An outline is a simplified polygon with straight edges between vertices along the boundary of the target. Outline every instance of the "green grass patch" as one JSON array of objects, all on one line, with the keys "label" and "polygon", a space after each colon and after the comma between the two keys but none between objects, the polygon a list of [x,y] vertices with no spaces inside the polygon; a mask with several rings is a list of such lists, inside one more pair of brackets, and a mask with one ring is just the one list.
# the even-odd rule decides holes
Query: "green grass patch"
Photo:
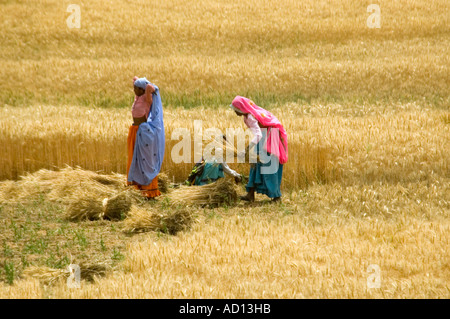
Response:
[{"label": "green grass patch", "polygon": [[24,269],[30,266],[44,266],[59,269],[65,269],[70,263],[83,265],[108,264],[112,266],[116,265],[124,259],[123,251],[129,238],[118,229],[114,222],[106,221],[91,221],[76,223],[66,221],[63,217],[64,208],[60,205],[45,201],[38,196],[27,203],[17,204],[4,204],[0,206],[0,282],[11,284],[20,277]]}]

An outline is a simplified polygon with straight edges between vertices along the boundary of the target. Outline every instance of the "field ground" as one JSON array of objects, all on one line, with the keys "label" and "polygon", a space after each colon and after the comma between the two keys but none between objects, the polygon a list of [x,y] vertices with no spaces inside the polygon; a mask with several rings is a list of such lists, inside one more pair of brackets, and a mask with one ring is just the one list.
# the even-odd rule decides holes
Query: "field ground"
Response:
[{"label": "field ground", "polygon": [[[313,186],[306,192],[289,192],[282,204],[270,204],[261,197],[259,203],[199,210],[196,215],[197,221],[191,230],[172,236],[161,233],[145,233],[127,237],[120,233],[120,222],[97,222],[69,223],[57,220],[57,211],[43,203],[35,203],[39,209],[24,208],[2,227],[2,235],[20,227],[24,212],[29,219],[24,224],[22,238],[4,242],[2,257],[9,253],[17,258],[21,256],[31,262],[55,267],[69,262],[63,258],[71,253],[75,261],[82,261],[87,258],[90,263],[109,263],[105,277],[99,276],[92,282],[83,280],[80,290],[67,288],[65,281],[49,287],[32,279],[16,280],[12,286],[2,283],[1,298],[293,298],[448,298],[450,270],[448,246],[449,242],[448,185],[438,193],[424,183],[417,183],[405,188],[400,185],[343,188],[338,185]],[[381,288],[368,288],[367,282],[371,273],[367,271],[370,264],[380,265]],[[38,248],[48,244],[45,251],[27,252],[31,245]],[[30,211],[37,211],[51,219],[32,217]],[[24,241],[28,249],[19,250]],[[2,215],[9,211],[5,206]],[[34,232],[33,240],[27,239]],[[354,201],[355,196],[363,201]]]},{"label": "field ground", "polygon": [[[130,1],[80,1],[81,29],[70,29],[67,24],[69,1],[5,1],[0,6],[0,223],[0,298],[450,298],[450,166],[450,72],[449,1],[377,1],[381,9],[381,29],[367,28],[368,6],[373,1],[270,1],[264,0],[220,1],[207,0],[189,3],[180,0]],[[65,206],[45,200],[43,194],[16,194],[21,200],[13,203],[6,190],[20,177],[38,170],[80,166],[86,170],[125,174],[126,142],[133,96],[131,81],[134,75],[145,76],[160,87],[164,108],[166,151],[162,170],[176,183],[186,178],[193,163],[175,163],[170,154],[178,140],[171,135],[180,127],[193,134],[194,120],[201,120],[204,131],[209,128],[244,128],[244,124],[227,107],[236,95],[245,95],[276,115],[288,132],[289,160],[283,170],[283,203],[272,204],[260,195],[256,203],[194,209],[195,224],[173,236],[159,230],[132,235],[123,232],[124,221],[69,222],[63,218]],[[68,288],[64,280],[50,284],[23,275],[33,267],[62,271],[71,263],[77,263],[92,271],[84,275],[79,289]],[[379,265],[381,288],[369,288],[370,265]],[[172,210],[162,197],[148,207],[169,214]],[[248,175],[248,165],[231,163],[231,168]]]}]

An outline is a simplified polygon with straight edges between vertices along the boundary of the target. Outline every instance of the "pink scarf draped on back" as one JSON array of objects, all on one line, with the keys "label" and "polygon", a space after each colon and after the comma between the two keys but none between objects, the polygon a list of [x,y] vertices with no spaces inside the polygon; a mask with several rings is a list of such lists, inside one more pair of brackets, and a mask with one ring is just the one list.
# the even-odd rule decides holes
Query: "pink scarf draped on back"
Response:
[{"label": "pink scarf draped on back", "polygon": [[264,148],[268,152],[276,156],[279,160],[280,164],[286,163],[288,158],[288,144],[286,131],[279,120],[270,112],[256,105],[254,102],[247,98],[240,96],[236,96],[232,103],[233,106],[245,114],[252,114],[263,127],[267,128],[267,136]]}]

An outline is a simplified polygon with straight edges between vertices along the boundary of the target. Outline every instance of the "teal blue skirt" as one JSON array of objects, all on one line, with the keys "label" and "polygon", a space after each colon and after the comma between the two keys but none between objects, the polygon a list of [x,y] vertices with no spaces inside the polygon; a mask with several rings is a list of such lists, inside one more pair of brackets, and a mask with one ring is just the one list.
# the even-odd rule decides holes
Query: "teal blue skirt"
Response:
[{"label": "teal blue skirt", "polygon": [[[255,152],[261,156],[263,152],[265,156],[264,158],[267,163],[259,162],[251,165],[248,184],[246,186],[247,193],[250,188],[254,188],[257,193],[264,194],[271,198],[281,197],[281,192],[280,187],[282,179],[283,165],[278,162],[278,168],[275,172],[268,174],[267,171],[271,172],[271,171],[275,170],[273,168],[269,169],[272,161],[278,161],[278,158],[268,153],[263,148],[264,143],[265,139],[265,132],[263,132],[263,137],[260,141],[255,147],[256,148]],[[271,161],[267,160],[271,157]]]},{"label": "teal blue skirt", "polygon": [[249,191],[250,188],[254,188],[257,193],[264,194],[271,198],[281,197],[281,192],[280,188],[282,177],[283,165],[280,163],[277,172],[272,174],[261,174],[261,168],[267,164],[256,163],[254,167],[251,167],[249,175],[249,180],[245,190]]},{"label": "teal blue skirt", "polygon": [[203,171],[203,173],[195,179],[195,185],[200,185],[198,186],[209,184],[213,182],[214,182],[220,178],[223,178],[224,176],[223,168],[221,164],[215,161],[213,162],[206,162]]}]

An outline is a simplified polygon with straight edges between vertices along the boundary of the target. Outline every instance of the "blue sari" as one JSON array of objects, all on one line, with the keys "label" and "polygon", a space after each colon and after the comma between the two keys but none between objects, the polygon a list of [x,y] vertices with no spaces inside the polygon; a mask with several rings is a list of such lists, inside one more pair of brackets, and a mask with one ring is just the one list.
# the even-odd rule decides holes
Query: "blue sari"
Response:
[{"label": "blue sari", "polygon": [[152,104],[149,116],[147,122],[140,124],[136,137],[136,141],[132,160],[128,176],[128,182],[135,182],[141,185],[149,185],[158,174],[159,174],[164,156],[165,146],[165,137],[162,104],[158,86],[151,84],[155,87],[155,92],[152,97]]}]

